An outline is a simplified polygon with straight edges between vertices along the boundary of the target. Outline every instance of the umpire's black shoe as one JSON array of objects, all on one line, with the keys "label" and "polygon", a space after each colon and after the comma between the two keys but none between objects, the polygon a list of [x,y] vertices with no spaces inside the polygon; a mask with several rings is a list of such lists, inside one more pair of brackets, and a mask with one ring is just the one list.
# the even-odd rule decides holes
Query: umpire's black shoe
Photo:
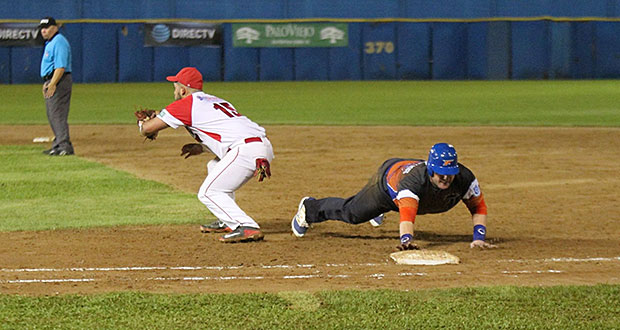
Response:
[{"label": "umpire's black shoe", "polygon": [[52,149],[48,154],[48,155],[53,156],[63,156],[74,155],[74,153],[73,151],[69,151],[62,149]]},{"label": "umpire's black shoe", "polygon": [[48,149],[47,149],[42,152],[42,153],[46,155],[50,155],[53,151],[54,153],[54,149],[52,148]]}]

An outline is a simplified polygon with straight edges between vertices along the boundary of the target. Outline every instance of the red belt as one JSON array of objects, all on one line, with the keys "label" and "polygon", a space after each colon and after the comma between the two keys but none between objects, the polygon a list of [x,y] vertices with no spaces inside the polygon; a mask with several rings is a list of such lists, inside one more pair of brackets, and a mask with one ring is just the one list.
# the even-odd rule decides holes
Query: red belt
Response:
[{"label": "red belt", "polygon": [[[246,144],[254,142],[262,142],[262,139],[259,137],[252,137],[244,139],[244,143]],[[232,149],[228,148],[227,152],[231,150]]]}]

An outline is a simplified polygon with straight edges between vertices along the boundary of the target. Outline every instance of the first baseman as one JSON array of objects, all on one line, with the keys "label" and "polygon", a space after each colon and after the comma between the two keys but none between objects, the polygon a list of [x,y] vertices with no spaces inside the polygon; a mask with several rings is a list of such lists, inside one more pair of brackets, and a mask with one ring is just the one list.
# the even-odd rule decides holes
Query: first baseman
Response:
[{"label": "first baseman", "polygon": [[184,127],[198,143],[187,144],[183,146],[181,155],[191,156],[200,154],[209,149],[216,157],[207,164],[208,174],[198,192],[198,198],[219,219],[212,224],[200,226],[203,232],[228,232],[219,239],[223,242],[258,241],[264,237],[257,222],[243,211],[235,201],[235,191],[255,175],[259,175],[259,181],[270,176],[270,163],[274,157],[272,146],[266,135],[265,129],[238,112],[230,102],[202,91],[203,81],[201,73],[193,67],[185,67],[174,76],[168,76],[167,80],[174,83],[174,96],[176,101],[167,106],[152,118],[139,119],[138,124],[141,134],[154,139],[158,131],[170,127],[175,128]]},{"label": "first baseman", "polygon": [[292,230],[295,236],[303,237],[311,225],[328,220],[335,220],[356,224],[370,221],[374,225],[380,225],[383,220],[383,214],[390,211],[398,211],[400,215],[400,244],[396,247],[400,250],[419,249],[413,242],[415,215],[447,212],[462,200],[472,214],[473,228],[473,237],[470,247],[491,248],[496,246],[485,242],[487,215],[487,207],[477,180],[472,172],[462,164],[458,163],[457,153],[454,147],[446,143],[436,143],[430,150],[428,160],[392,158],[384,162],[362,190],[355,195],[345,199],[334,197],[318,199],[304,197],[299,204],[298,210],[291,223]]}]

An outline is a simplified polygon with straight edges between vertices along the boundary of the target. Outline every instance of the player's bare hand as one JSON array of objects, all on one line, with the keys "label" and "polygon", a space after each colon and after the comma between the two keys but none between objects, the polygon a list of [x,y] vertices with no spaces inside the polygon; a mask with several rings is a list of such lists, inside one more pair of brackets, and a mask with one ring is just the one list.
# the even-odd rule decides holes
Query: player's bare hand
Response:
[{"label": "player's bare hand", "polygon": [[489,249],[496,248],[499,246],[492,244],[491,244],[481,240],[475,240],[470,243],[470,248]]},{"label": "player's bare hand", "polygon": [[396,249],[398,251],[414,250],[418,250],[420,249],[416,244],[411,242],[406,242],[408,243],[404,243],[397,246]]},{"label": "player's bare hand", "polygon": [[186,159],[191,156],[196,155],[202,154],[204,151],[204,149],[202,145],[197,143],[189,143],[191,144],[186,144],[182,147],[182,151],[180,155],[181,156],[186,155],[185,158]]}]

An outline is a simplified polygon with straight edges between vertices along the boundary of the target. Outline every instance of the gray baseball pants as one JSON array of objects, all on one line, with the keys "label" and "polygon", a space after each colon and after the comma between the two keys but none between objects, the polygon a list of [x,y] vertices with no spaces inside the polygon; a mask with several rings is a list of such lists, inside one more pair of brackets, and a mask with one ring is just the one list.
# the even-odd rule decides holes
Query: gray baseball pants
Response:
[{"label": "gray baseball pants", "polygon": [[55,136],[55,138],[52,144],[52,149],[58,149],[73,153],[74,151],[73,146],[70,140],[68,121],[68,117],[72,90],[72,78],[70,73],[68,73],[63,75],[58,84],[54,95],[50,98],[45,100],[48,120]]}]

